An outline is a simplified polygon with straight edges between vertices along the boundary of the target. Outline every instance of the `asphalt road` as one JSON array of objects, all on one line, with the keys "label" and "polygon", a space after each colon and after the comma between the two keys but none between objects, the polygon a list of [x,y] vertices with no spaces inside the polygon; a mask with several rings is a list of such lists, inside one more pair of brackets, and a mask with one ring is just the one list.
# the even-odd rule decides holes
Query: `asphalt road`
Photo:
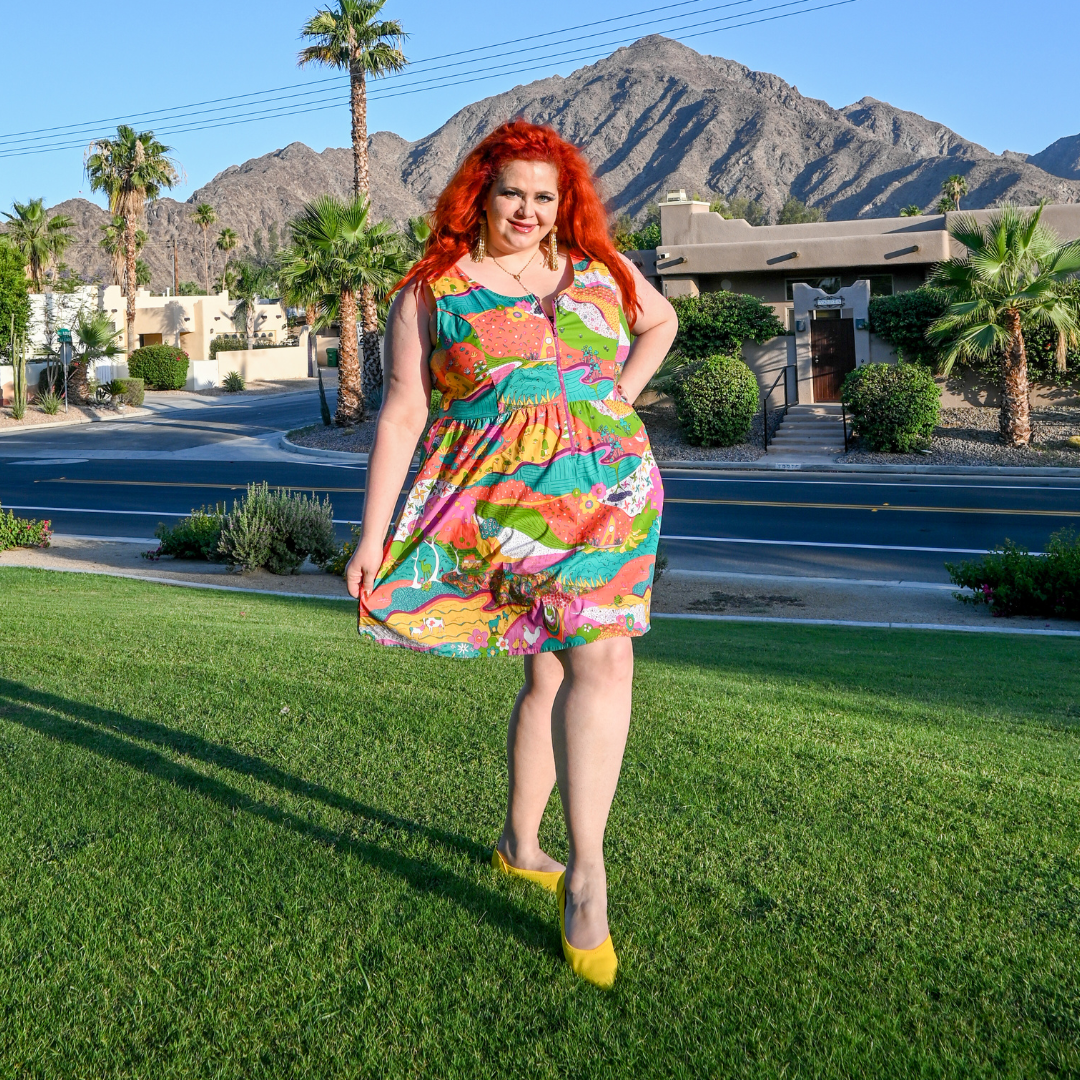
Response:
[{"label": "asphalt road", "polygon": [[[673,568],[801,576],[946,582],[945,562],[971,558],[1008,538],[1039,551],[1056,529],[1080,525],[1080,480],[1050,478],[734,472],[680,470],[665,473],[664,542]],[[158,521],[172,521],[196,507],[232,501],[254,480],[330,496],[341,536],[361,517],[366,471],[362,464],[318,461],[279,451],[276,432],[317,419],[317,398],[293,395],[164,409],[148,422],[130,421],[0,436],[0,504],[25,515],[51,517],[55,532],[86,536],[150,538]]]}]

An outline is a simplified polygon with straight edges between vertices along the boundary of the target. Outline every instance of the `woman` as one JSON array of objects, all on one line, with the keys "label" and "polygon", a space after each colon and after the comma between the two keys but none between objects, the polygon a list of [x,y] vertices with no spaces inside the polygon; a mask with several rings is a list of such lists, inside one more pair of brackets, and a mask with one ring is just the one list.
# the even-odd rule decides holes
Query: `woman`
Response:
[{"label": "woman", "polygon": [[[472,150],[438,200],[425,255],[408,275],[388,317],[386,390],[370,460],[362,536],[347,571],[348,590],[359,599],[359,630],[379,642],[459,657],[508,654],[525,656],[525,681],[510,718],[508,741],[509,794],[505,825],[492,859],[496,869],[534,881],[557,893],[564,952],[574,971],[600,986],[612,986],[617,962],[607,924],[603,837],[620,770],[630,717],[634,637],[646,633],[662,502],[661,482],[643,425],[631,405],[668,352],[678,325],[673,309],[614,248],[607,233],[605,212],[583,156],[553,130],[518,120],[499,128]],[[539,848],[538,826],[556,781],[567,827],[569,854],[565,868]],[[383,543],[418,440],[428,423],[432,387],[441,393],[441,405],[424,442],[422,464],[391,540]]]}]

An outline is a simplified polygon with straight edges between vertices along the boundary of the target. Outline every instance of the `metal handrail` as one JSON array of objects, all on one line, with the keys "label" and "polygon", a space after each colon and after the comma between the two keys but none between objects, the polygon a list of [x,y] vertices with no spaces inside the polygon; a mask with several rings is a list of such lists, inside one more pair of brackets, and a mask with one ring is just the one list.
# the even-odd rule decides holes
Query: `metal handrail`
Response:
[{"label": "metal handrail", "polygon": [[842,417],[845,453],[847,453],[849,449],[849,445],[847,425],[846,406],[842,401]]},{"label": "metal handrail", "polygon": [[764,394],[762,402],[763,422],[764,450],[768,451],[768,416],[767,409],[769,398],[779,383],[783,378],[785,395],[784,415],[787,415],[789,407],[789,393],[787,376],[789,364],[782,369],[772,386]]}]

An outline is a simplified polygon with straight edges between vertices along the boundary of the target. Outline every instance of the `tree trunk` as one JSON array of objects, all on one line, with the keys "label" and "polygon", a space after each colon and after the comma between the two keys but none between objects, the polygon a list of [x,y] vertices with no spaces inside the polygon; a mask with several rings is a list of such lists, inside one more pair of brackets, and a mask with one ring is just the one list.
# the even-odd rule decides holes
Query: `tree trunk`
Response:
[{"label": "tree trunk", "polygon": [[356,316],[356,295],[352,290],[346,289],[340,293],[339,308],[340,337],[337,402],[335,423],[340,426],[352,426],[364,419],[364,403],[362,398],[358,350]]},{"label": "tree trunk", "polygon": [[1026,352],[1021,327],[1020,312],[1012,311],[1006,314],[1006,325],[1010,338],[1009,346],[1004,360],[1000,412],[1000,430],[1004,443],[1014,447],[1025,447],[1029,445],[1031,436],[1028,377]]},{"label": "tree trunk", "polygon": [[253,349],[257,297],[251,296],[245,303],[245,316],[246,348],[249,350]]},{"label": "tree trunk", "polygon": [[315,331],[316,307],[312,304],[305,306],[305,320],[308,327],[308,345],[309,377],[317,377],[318,370],[317,340]]},{"label": "tree trunk", "polygon": [[135,349],[135,312],[136,268],[136,240],[137,222],[134,214],[128,213],[124,217],[125,272],[127,356]]},{"label": "tree trunk", "polygon": [[365,73],[358,60],[354,59],[350,66],[352,129],[352,142],[354,162],[354,194],[369,195],[369,179],[366,110],[366,94]]},{"label": "tree trunk", "polygon": [[203,230],[204,236],[203,240],[204,252],[204,275],[205,291],[208,296],[210,293],[210,281],[208,239],[208,227],[204,225]]},{"label": "tree trunk", "polygon": [[365,406],[374,407],[381,395],[383,379],[381,351],[379,347],[378,330],[378,316],[373,287],[363,286],[361,296],[363,334],[362,339],[363,363],[362,374],[362,388]]},{"label": "tree trunk", "polygon": [[1059,330],[1055,358],[1055,365],[1057,374],[1065,374],[1067,371],[1067,338],[1066,334],[1063,330]]}]

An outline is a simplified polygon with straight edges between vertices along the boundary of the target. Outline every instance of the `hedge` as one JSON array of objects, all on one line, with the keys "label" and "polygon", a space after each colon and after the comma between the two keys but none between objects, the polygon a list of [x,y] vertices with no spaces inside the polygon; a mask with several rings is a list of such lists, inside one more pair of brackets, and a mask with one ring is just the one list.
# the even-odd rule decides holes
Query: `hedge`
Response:
[{"label": "hedge", "polygon": [[908,452],[928,446],[939,416],[940,392],[929,369],[921,365],[900,362],[896,365],[867,363],[846,375],[841,391],[841,398],[852,416],[854,432],[875,451]]},{"label": "hedge", "polygon": [[707,292],[697,297],[675,297],[671,302],[679,318],[679,328],[672,350],[694,359],[719,355],[730,356],[738,355],[744,342],[751,341],[760,344],[786,333],[785,327],[777,318],[770,307],[754,297],[732,292]]},{"label": "hedge", "polygon": [[758,406],[759,394],[757,379],[740,357],[715,355],[689,366],[676,380],[672,392],[680,427],[689,444],[712,447],[735,445],[745,440]]},{"label": "hedge", "polygon": [[146,387],[159,390],[178,390],[185,386],[188,372],[189,358],[183,350],[171,345],[160,344],[142,347],[131,353],[128,362],[129,376],[142,379]]}]

